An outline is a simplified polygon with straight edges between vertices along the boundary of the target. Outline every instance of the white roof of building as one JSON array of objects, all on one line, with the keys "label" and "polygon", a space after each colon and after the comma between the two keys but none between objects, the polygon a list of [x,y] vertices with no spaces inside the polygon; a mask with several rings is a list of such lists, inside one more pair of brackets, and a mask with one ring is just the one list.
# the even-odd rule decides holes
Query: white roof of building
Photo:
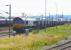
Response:
[{"label": "white roof of building", "polygon": [[36,18],[22,18],[23,20],[32,21],[36,21]]},{"label": "white roof of building", "polygon": [[26,18],[22,17],[24,18],[20,17],[22,20],[33,21],[45,20],[45,18],[41,19],[43,18],[36,18],[24,17]]}]

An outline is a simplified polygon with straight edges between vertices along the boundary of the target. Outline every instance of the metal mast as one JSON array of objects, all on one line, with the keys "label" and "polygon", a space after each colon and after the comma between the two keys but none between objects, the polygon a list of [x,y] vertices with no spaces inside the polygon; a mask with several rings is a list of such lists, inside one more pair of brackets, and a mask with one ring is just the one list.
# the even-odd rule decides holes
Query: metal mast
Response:
[{"label": "metal mast", "polygon": [[46,5],[46,0],[45,1],[45,28],[46,26],[46,9],[47,3]]},{"label": "metal mast", "polygon": [[9,6],[9,37],[10,39],[11,27],[11,4],[10,4],[6,6]]},{"label": "metal mast", "polygon": [[56,28],[57,30],[57,26],[58,22],[57,24],[58,20],[57,9],[58,11],[57,3],[55,3],[56,9],[56,17],[55,15],[56,19]]},{"label": "metal mast", "polygon": [[[56,22],[57,20],[58,22],[58,17],[57,10],[58,12],[58,7],[57,3],[55,3],[56,13],[55,18],[56,16]],[[57,26],[57,22],[56,23]]]}]

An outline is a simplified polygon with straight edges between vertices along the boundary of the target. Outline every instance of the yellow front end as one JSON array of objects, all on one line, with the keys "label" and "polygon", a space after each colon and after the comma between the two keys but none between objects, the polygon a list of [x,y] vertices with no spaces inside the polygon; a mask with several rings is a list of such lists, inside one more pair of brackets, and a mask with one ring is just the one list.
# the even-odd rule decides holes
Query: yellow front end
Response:
[{"label": "yellow front end", "polygon": [[24,25],[22,24],[15,24],[14,23],[13,28],[18,29],[24,27]]}]

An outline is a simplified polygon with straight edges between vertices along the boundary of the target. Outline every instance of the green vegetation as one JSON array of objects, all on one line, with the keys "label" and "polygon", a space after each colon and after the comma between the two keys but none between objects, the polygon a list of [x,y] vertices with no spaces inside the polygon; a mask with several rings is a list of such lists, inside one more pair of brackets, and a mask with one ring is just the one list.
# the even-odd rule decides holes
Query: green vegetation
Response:
[{"label": "green vegetation", "polygon": [[45,29],[39,30],[39,32],[34,31],[30,32],[29,36],[22,35],[18,35],[14,37],[12,35],[10,38],[6,37],[4,38],[0,38],[0,50],[41,50],[42,47],[48,45],[46,46],[51,45],[57,43],[58,41],[63,39],[66,38],[68,38],[66,37],[70,35],[71,25],[66,25],[68,24],[60,26],[47,28]]},{"label": "green vegetation", "polygon": [[42,34],[46,33],[48,35],[56,36],[54,35],[59,36],[68,37],[66,36],[71,34],[71,25],[66,24],[64,25],[53,27],[48,28],[40,30],[39,33],[43,33]]}]

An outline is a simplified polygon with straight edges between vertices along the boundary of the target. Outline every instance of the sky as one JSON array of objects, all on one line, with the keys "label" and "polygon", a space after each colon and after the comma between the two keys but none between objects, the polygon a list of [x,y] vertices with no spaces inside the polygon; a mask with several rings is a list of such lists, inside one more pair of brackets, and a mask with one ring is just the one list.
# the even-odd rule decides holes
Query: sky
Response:
[{"label": "sky", "polygon": [[[8,7],[4,5],[11,4],[12,8],[11,9],[12,14],[11,12],[12,16],[22,16],[22,12],[23,13],[28,16],[32,16],[41,15],[45,15],[45,0],[0,0],[0,15],[6,15],[4,16],[9,15],[3,12],[9,12],[9,7]],[[64,15],[71,15],[71,0],[46,0],[46,15],[49,15],[50,12],[51,15],[55,15],[57,11],[57,14],[62,14],[62,11]]]}]

